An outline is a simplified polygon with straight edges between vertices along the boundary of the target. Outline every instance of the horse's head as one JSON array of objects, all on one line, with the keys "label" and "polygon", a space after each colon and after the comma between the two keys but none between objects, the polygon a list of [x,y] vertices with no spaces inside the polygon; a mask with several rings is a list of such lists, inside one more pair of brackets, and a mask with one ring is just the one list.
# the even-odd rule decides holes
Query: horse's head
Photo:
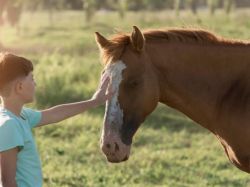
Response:
[{"label": "horse's head", "polygon": [[145,39],[141,31],[135,26],[131,35],[120,35],[116,36],[112,39],[108,40],[98,33],[96,33],[96,40],[99,46],[105,66],[104,71],[108,73],[111,77],[112,83],[112,88],[115,93],[112,99],[107,103],[106,108],[104,123],[101,140],[101,147],[109,162],[121,162],[127,160],[129,156],[133,137],[139,126],[145,119],[155,108],[159,100],[159,89],[158,82],[154,67],[152,65],[149,57],[146,52]]}]

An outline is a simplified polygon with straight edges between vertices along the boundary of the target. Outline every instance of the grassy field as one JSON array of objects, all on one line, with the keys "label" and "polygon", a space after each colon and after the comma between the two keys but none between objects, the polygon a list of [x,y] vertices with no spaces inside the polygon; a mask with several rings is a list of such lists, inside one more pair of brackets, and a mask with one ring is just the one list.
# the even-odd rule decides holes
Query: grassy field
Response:
[{"label": "grassy field", "polygon": [[[249,175],[235,168],[228,160],[220,144],[213,135],[178,112],[160,104],[157,108],[147,119],[136,134],[130,159],[126,163],[116,164],[107,163],[99,148],[99,140],[104,111],[104,106],[91,110],[80,115],[57,124],[41,128],[34,131],[43,166],[44,182],[44,187],[118,187],[122,186],[131,187],[208,187],[245,187],[250,186],[250,180]],[[35,67],[35,76],[37,83],[36,101],[32,107],[41,109],[61,103],[78,101],[90,98],[97,86],[102,66],[99,61],[99,52],[94,39],[94,32],[98,31],[109,37],[117,31],[130,32],[134,24],[143,29],[151,28],[188,27],[204,28],[226,37],[241,39],[250,39],[250,16],[249,9],[239,10],[228,17],[221,12],[212,17],[205,11],[199,12],[198,16],[194,16],[188,12],[182,12],[180,17],[176,18],[174,12],[152,12],[128,13],[124,20],[120,20],[117,13],[98,12],[92,23],[85,23],[83,12],[64,11],[56,13],[52,24],[49,23],[47,12],[31,13],[25,13],[21,20],[19,32],[7,25],[0,29],[0,41],[5,47],[13,50],[17,53],[33,60]]]}]

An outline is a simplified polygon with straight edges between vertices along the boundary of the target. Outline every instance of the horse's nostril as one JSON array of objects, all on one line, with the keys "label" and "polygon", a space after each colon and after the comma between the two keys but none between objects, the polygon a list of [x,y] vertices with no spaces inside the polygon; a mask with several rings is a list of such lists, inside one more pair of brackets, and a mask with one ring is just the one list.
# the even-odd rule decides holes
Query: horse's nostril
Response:
[{"label": "horse's nostril", "polygon": [[108,149],[112,146],[110,144],[106,144],[106,146]]},{"label": "horse's nostril", "polygon": [[115,143],[115,151],[119,151],[119,147],[117,143]]}]

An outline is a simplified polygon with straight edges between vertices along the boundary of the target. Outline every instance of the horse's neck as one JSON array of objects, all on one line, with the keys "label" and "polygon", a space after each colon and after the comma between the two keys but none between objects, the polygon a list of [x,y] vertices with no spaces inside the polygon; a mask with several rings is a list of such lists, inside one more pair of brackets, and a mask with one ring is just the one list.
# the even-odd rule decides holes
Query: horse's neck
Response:
[{"label": "horse's neck", "polygon": [[[230,86],[230,83],[240,75],[245,68],[249,67],[250,58],[249,51],[250,48],[244,47],[228,47],[208,45],[209,46],[204,46],[197,44],[190,45],[186,44],[177,43],[175,44],[161,44],[157,47],[152,45],[150,49],[154,51],[151,55],[152,62],[156,68],[156,71],[159,78],[160,90],[161,93],[160,98],[160,102],[164,103],[182,112],[206,128],[214,131],[218,114],[218,100]],[[243,63],[239,62],[239,57],[245,60]]]}]

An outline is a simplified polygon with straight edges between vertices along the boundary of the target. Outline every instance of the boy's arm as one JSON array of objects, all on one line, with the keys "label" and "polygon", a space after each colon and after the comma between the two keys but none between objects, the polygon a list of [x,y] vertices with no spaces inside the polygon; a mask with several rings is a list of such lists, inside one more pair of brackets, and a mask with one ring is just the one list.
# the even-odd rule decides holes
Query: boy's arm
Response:
[{"label": "boy's arm", "polygon": [[37,126],[37,127],[49,124],[58,122],[63,120],[81,113],[89,109],[97,106],[103,103],[107,100],[110,99],[113,94],[110,89],[112,88],[110,86],[107,95],[106,92],[108,88],[110,79],[107,75],[103,75],[101,81],[99,88],[92,98],[89,100],[73,103],[59,105],[42,111],[42,117],[40,122]]},{"label": "boy's arm", "polygon": [[88,109],[95,107],[97,102],[94,100],[88,100],[86,101],[78,102],[74,103],[66,104],[59,105],[46,110],[43,110],[42,112],[42,116],[41,121],[37,126],[37,127],[49,124],[56,123],[63,120],[76,115],[83,112]]},{"label": "boy's arm", "polygon": [[6,151],[0,152],[0,186],[7,187],[17,187],[16,180],[15,181],[16,173],[16,166],[18,149],[17,147]]}]

